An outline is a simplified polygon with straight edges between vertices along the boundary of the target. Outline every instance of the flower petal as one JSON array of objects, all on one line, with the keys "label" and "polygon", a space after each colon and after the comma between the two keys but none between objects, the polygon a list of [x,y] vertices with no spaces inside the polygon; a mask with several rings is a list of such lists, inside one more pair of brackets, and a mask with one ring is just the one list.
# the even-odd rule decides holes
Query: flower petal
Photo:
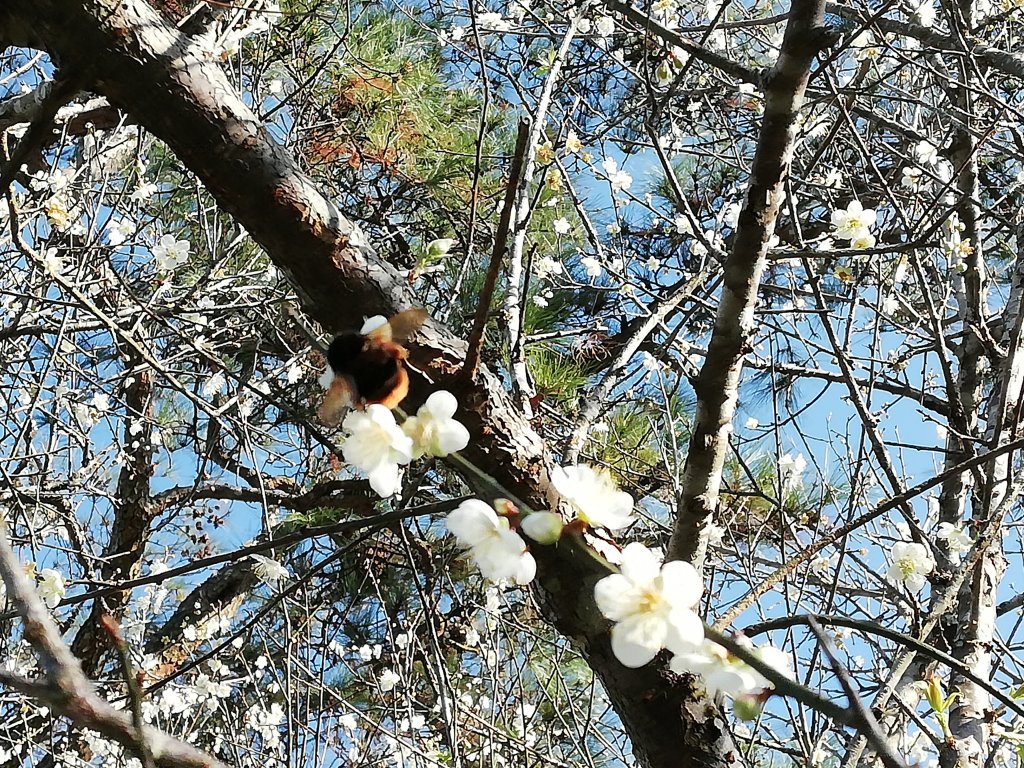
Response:
[{"label": "flower petal", "polygon": [[400,486],[400,482],[401,472],[398,464],[388,463],[379,465],[368,473],[368,478],[371,488],[380,496],[386,498],[395,494],[398,490]]},{"label": "flower petal", "polygon": [[595,584],[594,593],[595,602],[603,615],[613,621],[621,621],[634,613],[637,609],[639,601],[642,596],[640,592],[630,580],[621,574],[612,574],[601,579]]},{"label": "flower petal", "polygon": [[703,585],[699,575],[691,564],[681,561],[671,561],[663,565],[661,569],[662,590],[672,605],[691,608],[699,602],[703,589]]},{"label": "flower petal", "polygon": [[650,662],[663,646],[667,631],[665,621],[648,614],[629,618],[616,624],[611,631],[612,651],[622,664],[631,668],[641,667]]},{"label": "flower petal", "polygon": [[426,408],[435,418],[444,419],[449,419],[453,417],[457,409],[458,405],[457,399],[448,391],[441,390],[433,393],[429,396],[422,408]]},{"label": "flower petal", "polygon": [[642,585],[651,584],[658,576],[662,566],[662,558],[660,553],[647,547],[639,542],[632,542],[625,547],[622,552],[622,562],[620,568],[623,575],[635,584]]},{"label": "flower petal", "polygon": [[469,547],[477,546],[488,537],[495,535],[498,525],[497,516],[492,507],[481,501],[475,499],[471,499],[463,502],[448,515],[445,522],[448,529],[456,538],[461,545]]}]

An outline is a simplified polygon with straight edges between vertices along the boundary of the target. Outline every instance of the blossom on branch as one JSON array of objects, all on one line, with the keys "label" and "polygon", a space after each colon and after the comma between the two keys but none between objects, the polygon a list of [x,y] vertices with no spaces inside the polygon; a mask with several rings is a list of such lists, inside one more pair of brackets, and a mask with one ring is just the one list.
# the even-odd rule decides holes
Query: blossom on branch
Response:
[{"label": "blossom on branch", "polygon": [[532,581],[536,573],[536,563],[522,538],[512,530],[508,519],[497,514],[494,507],[476,499],[471,499],[463,502],[447,516],[446,525],[461,546],[467,548],[471,557],[485,578],[492,581],[510,580],[522,585]]},{"label": "blossom on branch", "polygon": [[577,513],[577,518],[593,527],[602,527],[614,530],[623,528],[632,522],[633,499],[631,495],[618,489],[609,473],[582,464],[562,468],[558,466],[552,470],[551,481],[557,491]]},{"label": "blossom on branch", "polygon": [[961,554],[968,552],[975,542],[968,533],[961,528],[948,522],[943,522],[938,525],[936,536],[938,539],[944,542],[952,558],[958,563],[960,559]]},{"label": "blossom on branch", "polygon": [[152,249],[159,271],[172,271],[187,260],[190,250],[190,243],[186,240],[177,240],[173,235],[164,234]]},{"label": "blossom on branch", "polygon": [[65,596],[66,590],[66,583],[62,575],[54,569],[48,568],[44,568],[39,572],[38,579],[37,590],[40,597],[46,604],[49,608],[55,608]]},{"label": "blossom on branch", "polygon": [[676,561],[663,564],[661,554],[636,541],[624,547],[619,573],[604,577],[595,585],[594,596],[598,607],[604,616],[615,622],[611,632],[612,650],[618,660],[627,667],[638,668],[650,662],[664,647],[677,652],[685,652],[698,646],[704,639],[703,623],[694,611],[702,593],[702,583],[695,569],[688,563]]},{"label": "blossom on branch", "polygon": [[[702,644],[676,654],[670,662],[670,668],[679,674],[688,673],[699,674],[710,696],[721,693],[734,699],[758,696],[773,688],[773,684],[752,667],[715,642],[705,639]],[[765,646],[754,650],[754,654],[766,664],[787,677],[792,675],[789,659],[784,652],[771,646]],[[750,645],[749,641],[744,639],[744,645]]]},{"label": "blossom on branch", "polygon": [[456,398],[449,392],[443,390],[432,393],[414,416],[409,417],[402,425],[403,431],[413,442],[412,454],[415,459],[424,455],[442,457],[465,448],[468,444],[470,436],[465,426],[453,418],[458,406]]},{"label": "blossom on branch", "polygon": [[398,491],[400,480],[400,465],[409,463],[413,456],[413,442],[397,424],[390,409],[380,404],[371,404],[363,411],[352,411],[346,417],[342,427],[350,434],[341,446],[345,460],[367,474],[370,484],[374,491],[383,497],[389,497]]},{"label": "blossom on branch", "polygon": [[901,583],[912,591],[918,591],[926,584],[925,576],[934,569],[935,562],[930,552],[924,544],[913,542],[899,542],[893,545],[891,552],[891,562],[885,579],[891,584],[895,585]]},{"label": "blossom on branch", "polygon": [[858,200],[852,200],[845,210],[835,210],[831,216],[831,222],[834,228],[834,236],[840,239],[853,241],[864,238],[870,234],[870,229],[875,225],[877,217],[875,209],[865,209]]},{"label": "blossom on branch", "polygon": [[292,576],[287,568],[273,559],[268,557],[256,554],[253,554],[249,556],[253,561],[253,572],[259,579],[272,586],[276,586],[279,581],[288,579]]}]

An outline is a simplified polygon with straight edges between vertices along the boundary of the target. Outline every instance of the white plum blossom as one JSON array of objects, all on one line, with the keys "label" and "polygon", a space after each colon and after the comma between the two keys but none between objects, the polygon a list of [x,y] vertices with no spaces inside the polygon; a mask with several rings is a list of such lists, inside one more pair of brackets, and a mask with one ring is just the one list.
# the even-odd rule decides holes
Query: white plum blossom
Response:
[{"label": "white plum blossom", "polygon": [[567,235],[571,230],[571,225],[566,218],[562,217],[553,221],[553,230],[558,235]]},{"label": "white plum blossom", "polygon": [[299,382],[302,378],[303,373],[301,365],[297,362],[293,362],[288,368],[286,372],[286,379],[289,385],[293,385]]},{"label": "white plum blossom", "polygon": [[401,682],[401,678],[393,669],[385,669],[381,674],[378,680],[378,683],[381,691],[385,693],[392,691]]},{"label": "white plum blossom", "polygon": [[350,434],[341,447],[345,460],[367,474],[370,484],[374,491],[383,497],[389,497],[398,491],[400,480],[400,465],[409,463],[412,459],[413,443],[397,424],[391,411],[383,405],[371,404],[363,411],[351,411],[344,420],[343,428]]},{"label": "white plum blossom", "polygon": [[809,567],[812,572],[822,578],[828,577],[835,564],[833,556],[820,553],[810,561]]},{"label": "white plum blossom", "polygon": [[49,568],[44,568],[39,573],[39,580],[37,586],[37,591],[40,597],[46,604],[49,608],[55,608],[65,596],[66,590],[66,583],[63,577],[57,570]]},{"label": "white plum blossom", "polygon": [[922,140],[914,146],[914,154],[920,162],[929,165],[935,165],[939,160],[938,148],[930,142],[926,140]]},{"label": "white plum blossom", "polygon": [[936,17],[936,12],[932,0],[924,0],[916,9],[914,13],[919,23],[925,27],[929,27],[933,25]]},{"label": "white plum blossom", "polygon": [[901,186],[911,191],[917,191],[919,190],[923,175],[922,169],[910,166],[906,166],[902,170]]},{"label": "white plum blossom", "polygon": [[834,236],[840,239],[852,240],[870,233],[870,229],[875,225],[877,216],[874,209],[865,209],[858,200],[852,200],[845,210],[835,210],[831,216],[831,222],[834,228]]},{"label": "white plum blossom", "polygon": [[627,191],[632,184],[633,180],[630,174],[619,168],[618,163],[614,158],[606,158],[602,163],[602,167],[614,192]]},{"label": "white plum blossom", "polygon": [[932,555],[924,544],[913,542],[898,542],[891,548],[891,561],[885,578],[889,583],[894,585],[902,583],[911,591],[919,591],[926,583],[925,576],[933,570],[935,564]]},{"label": "white plum blossom", "polygon": [[850,242],[850,248],[855,249],[865,249],[874,247],[876,243],[876,238],[870,232],[863,232],[854,237]]},{"label": "white plum blossom", "polygon": [[881,50],[870,31],[865,29],[852,40],[851,46],[854,50],[854,58],[858,61],[872,60],[878,58],[881,54]]},{"label": "white plum blossom", "polygon": [[458,406],[456,398],[449,392],[443,390],[432,393],[414,416],[408,418],[402,425],[403,432],[411,438],[413,443],[413,457],[418,458],[424,455],[442,457],[454,452],[460,451],[468,445],[470,436],[465,426],[453,418]]},{"label": "white plum blossom", "polygon": [[532,555],[527,551],[525,543],[517,533],[511,530],[509,521],[506,517],[498,515],[492,506],[474,498],[463,502],[446,517],[446,526],[461,546],[465,547],[484,577],[491,581],[512,580],[521,585],[532,581],[536,573],[536,564]]},{"label": "white plum blossom", "polygon": [[801,480],[801,476],[807,465],[806,459],[799,452],[795,457],[787,453],[780,458],[778,463],[779,471],[779,476],[783,483],[784,490],[789,490],[800,485]]},{"label": "white plum blossom", "polygon": [[159,192],[159,188],[157,184],[150,182],[141,184],[131,193],[130,198],[131,201],[140,203],[145,201],[158,192]]},{"label": "white plum blossom", "polygon": [[249,556],[253,561],[253,571],[258,578],[272,586],[276,586],[278,582],[289,579],[292,576],[287,568],[273,559],[268,557],[257,554],[253,554]]},{"label": "white plum blossom", "polygon": [[190,244],[188,240],[178,240],[172,235],[165,233],[152,248],[152,252],[160,271],[171,271],[181,265],[188,257],[190,249]]},{"label": "white plum blossom", "polygon": [[583,257],[581,260],[581,264],[584,268],[588,277],[593,278],[599,278],[603,272],[603,268],[599,260],[593,257]]},{"label": "white plum blossom", "polygon": [[607,37],[613,34],[615,27],[614,20],[611,16],[603,15],[597,18],[594,23],[594,28],[599,35],[603,37]]},{"label": "white plum blossom", "polygon": [[231,683],[216,680],[205,673],[200,673],[193,684],[192,689],[198,702],[205,702],[207,708],[212,711],[218,708],[218,699],[228,698],[232,693]]},{"label": "white plum blossom", "polygon": [[593,527],[602,527],[614,530],[624,528],[632,522],[633,499],[630,494],[619,490],[609,473],[581,464],[564,467],[557,467],[552,470],[551,480],[554,487],[576,512],[579,519]]},{"label": "white plum blossom", "polygon": [[136,226],[134,222],[129,219],[119,219],[108,222],[106,233],[108,244],[115,247],[122,244],[134,233]]},{"label": "white plum blossom", "polygon": [[939,540],[945,542],[947,549],[958,563],[961,554],[968,552],[975,542],[968,533],[961,528],[949,522],[943,522],[938,525],[936,536]]},{"label": "white plum blossom", "polygon": [[545,279],[554,274],[559,274],[563,272],[563,265],[561,261],[549,256],[543,256],[535,261],[533,267],[533,271],[538,279]]},{"label": "white plum blossom", "polygon": [[703,623],[694,611],[702,592],[701,578],[689,563],[674,561],[663,564],[661,554],[636,541],[623,548],[620,572],[604,577],[595,585],[594,596],[598,607],[604,616],[615,623],[611,631],[612,650],[618,660],[628,668],[644,667],[664,647],[678,652],[698,646],[704,639]]},{"label": "white plum blossom", "polygon": [[259,704],[249,709],[245,716],[246,724],[260,734],[265,746],[276,746],[280,741],[279,727],[284,723],[287,718],[285,711],[279,703],[274,702],[270,705],[269,709]]},{"label": "white plum blossom", "polygon": [[[722,693],[734,699],[756,695],[773,688],[772,684],[762,675],[737,657],[731,655],[725,648],[706,638],[701,645],[674,655],[670,663],[670,668],[677,673],[690,673],[699,674],[709,694]],[[782,674],[788,676],[792,675],[788,657],[782,651],[771,646],[766,646],[753,650],[759,659]]]},{"label": "white plum blossom", "polygon": [[202,388],[202,392],[205,397],[212,397],[222,392],[226,385],[226,377],[222,372],[218,371],[207,379]]},{"label": "white plum blossom", "polygon": [[838,169],[832,168],[826,173],[821,182],[823,186],[831,189],[835,189],[843,185],[844,181],[844,174]]},{"label": "white plum blossom", "polygon": [[504,19],[500,13],[494,12],[486,12],[477,15],[476,21],[479,26],[488,30],[502,32],[507,31],[510,27],[509,22]]},{"label": "white plum blossom", "polygon": [[48,273],[55,276],[61,274],[64,268],[63,260],[56,248],[45,248],[41,256],[42,267]]}]

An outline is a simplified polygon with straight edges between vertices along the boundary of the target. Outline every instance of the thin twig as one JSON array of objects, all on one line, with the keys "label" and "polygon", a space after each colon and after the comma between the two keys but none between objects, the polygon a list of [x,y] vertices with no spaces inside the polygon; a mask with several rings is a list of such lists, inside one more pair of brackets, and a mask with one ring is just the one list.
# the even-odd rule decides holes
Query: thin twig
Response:
[{"label": "thin twig", "polygon": [[468,348],[461,374],[464,379],[471,381],[476,377],[479,366],[486,323],[490,313],[491,303],[504,256],[506,251],[512,216],[515,208],[515,202],[522,179],[522,174],[529,145],[530,123],[524,116],[519,122],[515,148],[510,167],[508,183],[495,240],[488,269],[480,295],[479,302],[472,329],[468,341]]},{"label": "thin twig", "polygon": [[859,696],[846,669],[834,654],[827,637],[813,615],[809,615],[807,619],[809,627],[817,639],[820,648],[828,660],[840,683],[853,710],[860,722],[858,727],[861,733],[871,744],[884,764],[889,768],[907,768],[905,763],[896,753],[874,717]]}]

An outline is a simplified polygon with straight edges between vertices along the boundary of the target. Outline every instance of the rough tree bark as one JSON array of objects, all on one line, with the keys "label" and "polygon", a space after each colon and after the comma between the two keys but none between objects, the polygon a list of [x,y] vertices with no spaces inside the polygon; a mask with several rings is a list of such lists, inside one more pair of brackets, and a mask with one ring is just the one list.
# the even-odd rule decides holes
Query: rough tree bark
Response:
[{"label": "rough tree bark", "polygon": [[[220,205],[243,225],[293,283],[305,311],[330,331],[357,327],[365,314],[388,314],[413,302],[406,282],[392,266],[377,258],[356,228],[302,175],[288,153],[272,141],[217,65],[196,57],[191,41],[142,0],[8,0],[0,10],[0,31],[9,43],[48,51],[63,72],[74,74],[162,140],[203,183]],[[795,0],[779,61],[766,78],[766,114],[736,246],[727,266],[726,290],[714,339],[698,389],[702,403],[686,487],[715,489],[713,496],[691,489],[674,536],[674,552],[691,558],[704,547],[696,535],[715,503],[724,448],[766,245],[778,211],[779,196],[792,150],[792,129],[812,60],[819,47],[823,0]],[[692,684],[653,665],[640,670],[627,670],[611,654],[607,624],[592,603],[592,586],[605,570],[573,540],[554,547],[533,548],[538,561],[537,593],[548,620],[576,642],[603,683],[630,737],[639,762],[652,768],[729,765],[739,761],[719,711]],[[527,503],[544,508],[557,501],[547,482],[552,460],[544,443],[510,401],[499,378],[483,366],[473,382],[458,379],[466,345],[432,322],[412,344],[412,361],[426,375],[415,379],[409,403],[415,408],[433,388],[448,388],[458,396],[472,438],[466,457]],[[714,397],[715,381],[727,382],[732,402]]]}]

